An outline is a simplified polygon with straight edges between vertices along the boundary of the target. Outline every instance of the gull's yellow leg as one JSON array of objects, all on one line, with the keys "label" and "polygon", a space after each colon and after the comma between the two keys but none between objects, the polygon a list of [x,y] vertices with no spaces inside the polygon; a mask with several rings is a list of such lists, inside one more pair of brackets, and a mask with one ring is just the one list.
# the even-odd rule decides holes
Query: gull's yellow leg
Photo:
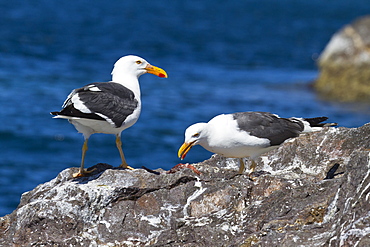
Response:
[{"label": "gull's yellow leg", "polygon": [[80,168],[78,173],[74,173],[73,176],[74,178],[78,177],[82,177],[85,176],[90,173],[94,171],[95,169],[88,171],[84,169],[84,161],[86,152],[88,149],[88,138],[85,138],[84,143],[82,147],[82,155]]},{"label": "gull's yellow leg", "polygon": [[[240,168],[239,167],[239,172],[237,173],[242,174],[243,174],[243,173],[245,169],[245,164],[243,158],[239,158]],[[250,169],[251,171],[249,175],[250,177],[251,175],[255,170],[257,164],[256,163],[253,159],[251,162],[252,162],[250,166]]]},{"label": "gull's yellow leg", "polygon": [[121,140],[120,135],[116,135],[116,144],[117,148],[119,151],[122,162],[120,166],[119,167],[125,168],[133,170],[135,169],[129,166],[128,165],[125,159],[125,158],[122,148],[122,144]]},{"label": "gull's yellow leg", "polygon": [[251,173],[253,173],[255,170],[257,164],[256,163],[253,159],[252,162],[250,166]]},{"label": "gull's yellow leg", "polygon": [[257,164],[256,163],[253,159],[252,159],[250,167],[251,172],[249,174],[249,176],[248,174],[250,180],[255,181],[256,177],[253,176],[254,174],[255,169]]},{"label": "gull's yellow leg", "polygon": [[244,158],[239,158],[240,168],[239,167],[239,172],[237,173],[242,174],[243,173],[245,169],[245,165],[243,159]]}]

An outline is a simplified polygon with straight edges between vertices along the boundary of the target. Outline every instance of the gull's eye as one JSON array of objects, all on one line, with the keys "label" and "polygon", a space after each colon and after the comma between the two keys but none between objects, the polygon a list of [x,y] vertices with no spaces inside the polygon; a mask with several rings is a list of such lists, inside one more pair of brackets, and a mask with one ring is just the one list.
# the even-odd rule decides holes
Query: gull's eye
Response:
[{"label": "gull's eye", "polygon": [[193,137],[199,137],[199,135],[201,134],[197,133],[192,136]]},{"label": "gull's eye", "polygon": [[137,59],[136,64],[140,64],[138,65],[142,64],[142,61],[138,60]]}]

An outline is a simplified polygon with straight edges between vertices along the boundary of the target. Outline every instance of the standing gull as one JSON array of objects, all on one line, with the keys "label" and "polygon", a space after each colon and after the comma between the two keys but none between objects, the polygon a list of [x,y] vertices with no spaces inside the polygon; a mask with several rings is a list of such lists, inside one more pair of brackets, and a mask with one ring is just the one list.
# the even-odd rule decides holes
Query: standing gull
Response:
[{"label": "standing gull", "polygon": [[281,118],[277,115],[266,112],[239,112],[231,114],[222,114],[215,117],[207,123],[196,123],[187,128],[185,132],[185,141],[179,149],[178,154],[179,158],[184,159],[189,150],[195,145],[200,145],[208,151],[230,158],[239,158],[240,165],[239,174],[242,174],[245,168],[243,157],[249,157],[252,159],[251,170],[252,173],[256,166],[254,159],[263,154],[277,147],[287,139],[297,137],[302,133],[315,131],[327,126],[336,126],[336,123],[321,123],[329,118],[325,117],[307,118]]},{"label": "standing gull", "polygon": [[167,73],[162,69],[151,65],[144,59],[137,56],[129,55],[120,58],[114,65],[112,72],[112,81],[92,83],[80,88],[73,90],[68,96],[64,103],[60,112],[50,112],[57,118],[61,118],[68,119],[84,137],[84,143],[82,149],[82,155],[80,168],[78,173],[72,175],[75,177],[86,176],[90,171],[84,170],[84,161],[86,152],[88,148],[88,139],[92,134],[97,133],[114,134],[116,137],[116,143],[122,162],[119,167],[133,169],[127,165],[122,149],[121,136],[121,132],[135,124],[139,117],[141,111],[140,88],[138,78],[145,73],[150,73],[167,79]]}]

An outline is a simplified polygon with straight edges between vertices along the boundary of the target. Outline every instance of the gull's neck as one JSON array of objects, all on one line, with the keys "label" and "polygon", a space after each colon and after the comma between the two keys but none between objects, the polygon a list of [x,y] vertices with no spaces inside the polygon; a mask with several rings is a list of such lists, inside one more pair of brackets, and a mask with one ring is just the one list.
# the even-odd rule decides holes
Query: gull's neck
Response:
[{"label": "gull's neck", "polygon": [[141,94],[140,91],[140,87],[138,79],[139,76],[134,75],[129,73],[114,73],[114,70],[112,73],[112,82],[118,83],[124,86],[133,91],[137,99],[138,98],[139,99]]}]

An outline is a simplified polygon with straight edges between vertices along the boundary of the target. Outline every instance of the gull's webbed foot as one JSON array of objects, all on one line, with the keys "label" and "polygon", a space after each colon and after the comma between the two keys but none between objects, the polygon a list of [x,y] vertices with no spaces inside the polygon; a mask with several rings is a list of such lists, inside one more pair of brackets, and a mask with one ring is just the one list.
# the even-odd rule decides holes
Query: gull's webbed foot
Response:
[{"label": "gull's webbed foot", "polygon": [[80,172],[77,173],[75,173],[71,176],[73,176],[73,178],[83,177],[87,176],[91,173],[97,169],[95,167],[94,169],[89,170],[83,169],[78,171]]},{"label": "gull's webbed foot", "polygon": [[134,170],[136,169],[129,166],[126,164],[122,164],[118,167],[121,168],[132,170]]}]

